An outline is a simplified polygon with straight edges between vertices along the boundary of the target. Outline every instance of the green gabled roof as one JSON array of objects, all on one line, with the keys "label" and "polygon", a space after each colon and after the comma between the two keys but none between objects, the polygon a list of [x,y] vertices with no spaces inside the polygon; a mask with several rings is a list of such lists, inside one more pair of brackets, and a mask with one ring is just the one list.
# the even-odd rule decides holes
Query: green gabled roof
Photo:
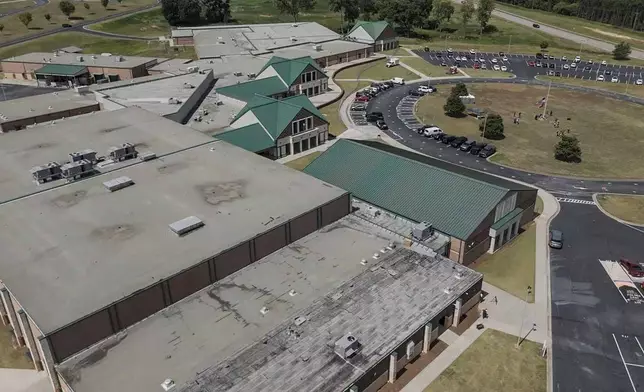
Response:
[{"label": "green gabled roof", "polygon": [[49,75],[58,76],[67,76],[71,77],[83,74],[89,72],[86,66],[73,65],[57,64],[47,64],[35,71],[35,74]]},{"label": "green gabled roof", "polygon": [[323,69],[309,56],[298,58],[288,59],[277,56],[275,56],[270,59],[258,73],[258,75],[271,66],[287,85],[290,86],[298,79],[303,71],[310,65],[320,72],[324,74]]},{"label": "green gabled roof", "polygon": [[492,225],[491,228],[495,230],[498,230],[515,218],[524,211],[523,209],[519,208],[515,208],[515,209],[507,214]]},{"label": "green gabled roof", "polygon": [[[382,143],[341,139],[304,169],[306,173],[351,192],[355,197],[417,222],[425,221],[431,224],[439,231],[463,240],[467,239],[511,189],[489,182],[483,181],[477,176],[468,176],[460,167],[395,148]],[[432,165],[433,160],[441,164]],[[448,170],[451,165],[455,170]]]},{"label": "green gabled roof", "polygon": [[357,29],[361,27],[375,40],[376,40],[390,24],[386,21],[357,21],[353,28],[350,30],[349,35]]},{"label": "green gabled roof", "polygon": [[274,102],[276,101],[276,99],[255,94],[234,118],[230,123],[233,123],[247,112],[253,108],[262,105]]},{"label": "green gabled roof", "polygon": [[266,132],[260,124],[256,123],[241,128],[228,130],[218,134],[214,135],[215,138],[220,139],[249,151],[257,153],[275,146],[275,142]]},{"label": "green gabled roof", "polygon": [[327,122],[326,118],[312,102],[304,95],[296,95],[283,99],[283,102],[287,102],[287,103],[299,106],[307,110],[312,114],[324,121]]},{"label": "green gabled roof", "polygon": [[245,102],[248,102],[258,94],[268,96],[281,93],[288,91],[288,86],[284,85],[278,76],[273,76],[273,77],[258,79],[246,82],[219,88],[215,90],[220,94]]}]

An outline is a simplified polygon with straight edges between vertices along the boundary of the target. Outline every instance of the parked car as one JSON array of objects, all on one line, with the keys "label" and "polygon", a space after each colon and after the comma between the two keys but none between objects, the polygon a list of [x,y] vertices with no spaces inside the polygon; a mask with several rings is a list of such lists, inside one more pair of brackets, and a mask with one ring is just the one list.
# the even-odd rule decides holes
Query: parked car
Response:
[{"label": "parked car", "polygon": [[442,57],[442,53],[438,52],[437,51],[436,56],[437,58],[441,58]]},{"label": "parked car", "polygon": [[584,70],[589,71],[593,68],[589,65],[588,65],[584,67]]},{"label": "parked car", "polygon": [[570,66],[568,64],[564,64],[563,67],[563,69],[568,70],[570,69]]},{"label": "parked car", "polygon": [[71,28],[72,26],[71,24],[65,23],[61,25],[63,26],[61,27],[66,28]]},{"label": "parked car", "polygon": [[475,49],[470,49],[469,53],[473,55],[477,53],[476,52]]},{"label": "parked car", "polygon": [[575,57],[574,61],[577,63],[581,61],[581,57],[579,55]]},{"label": "parked car", "polygon": [[607,65],[607,61],[605,60],[604,59],[601,63],[601,65]]},{"label": "parked car", "polygon": [[567,57],[566,56],[562,56],[561,59],[561,61],[566,62],[567,61]]},{"label": "parked car", "polygon": [[460,137],[457,137],[453,140],[450,142],[450,146],[454,148],[459,148],[463,143],[467,141],[467,137],[462,136],[458,136]]},{"label": "parked car", "polygon": [[366,111],[366,105],[363,103],[355,103],[351,105],[350,110],[353,111]]},{"label": "parked car", "polygon": [[619,81],[618,77],[616,76],[614,76],[611,78],[611,82],[614,83],[618,83]]},{"label": "parked car", "polygon": [[393,82],[389,80],[390,81],[385,81],[381,83],[386,86],[388,87],[386,88],[390,88],[394,87],[394,83]]},{"label": "parked car", "polygon": [[598,81],[603,81],[605,80],[604,75],[598,75],[596,79]]},{"label": "parked car", "polygon": [[480,69],[480,65],[479,63],[475,63],[473,66],[474,69]]},{"label": "parked car", "polygon": [[500,69],[501,67],[501,71],[506,72],[508,71],[508,68],[505,66],[501,66]]},{"label": "parked car", "polygon": [[548,58],[551,60],[555,60],[555,57],[553,55],[549,55]]},{"label": "parked car", "polygon": [[573,69],[571,68],[576,68],[576,62],[575,64],[574,62],[570,64],[570,68]]},{"label": "parked car", "polygon": [[608,70],[605,70],[604,73],[604,75],[611,75],[612,71]]},{"label": "parked car", "polygon": [[424,94],[424,93],[417,89],[410,89],[408,93],[411,96],[423,96]]},{"label": "parked car", "polygon": [[377,120],[376,123],[376,125],[379,129],[384,130],[388,129],[388,127],[384,120]]},{"label": "parked car", "polygon": [[555,72],[551,70],[549,72],[548,70],[548,75],[550,76],[554,76],[555,74]]},{"label": "parked car", "polygon": [[429,127],[425,127],[423,131],[423,135],[426,137],[434,137],[434,135],[443,133],[441,129],[435,126],[427,126]]},{"label": "parked car", "polygon": [[395,77],[391,79],[391,82],[394,84],[400,85],[404,85],[405,83],[404,79],[399,77]]},{"label": "parked car", "polygon": [[533,67],[535,66],[535,62],[531,61],[529,61],[528,64],[528,66]]},{"label": "parked car", "polygon": [[643,79],[637,79],[635,84],[638,85],[643,85],[643,81],[644,83]]},{"label": "parked car", "polygon": [[549,66],[549,68],[553,68],[553,70],[556,66],[555,63],[550,63]]},{"label": "parked car", "polygon": [[451,54],[452,52],[453,54],[453,49],[452,48],[448,48],[447,51],[447,52]]},{"label": "parked car", "polygon": [[561,231],[557,230],[550,230],[549,237],[549,246],[552,248],[558,249],[562,249],[563,245],[563,234]]},{"label": "parked car", "polygon": [[494,58],[490,61],[494,64],[497,64],[498,62],[499,61],[495,58]]},{"label": "parked car", "polygon": [[432,93],[436,91],[436,89],[434,86],[426,85],[421,85],[418,87],[418,91],[425,94],[430,93]]},{"label": "parked car", "polygon": [[484,63],[481,64],[481,69],[485,70],[486,68],[487,70],[487,65]]},{"label": "parked car", "polygon": [[542,66],[542,62],[539,60],[538,59],[535,63],[536,68],[537,67],[541,67]]},{"label": "parked car", "polygon": [[496,152],[496,148],[495,146],[491,144],[487,144],[486,146],[482,148],[479,154],[480,157],[483,158],[487,158],[491,156]]},{"label": "parked car", "polygon": [[500,52],[497,54],[501,57],[504,57],[505,55],[505,53],[501,51],[502,52]]},{"label": "parked car", "polygon": [[538,59],[542,59],[544,56],[542,53],[538,52],[535,57]]},{"label": "parked car", "polygon": [[470,149],[477,143],[473,140],[467,140],[460,145],[460,150],[466,152],[470,151]]},{"label": "parked car", "polygon": [[443,134],[441,140],[442,143],[447,145],[451,143],[455,138],[456,140],[456,136],[445,134]]},{"label": "parked car", "polygon": [[586,64],[593,64],[593,60],[592,59],[588,59],[590,60],[587,60]]},{"label": "parked car", "polygon": [[437,133],[432,136],[434,140],[439,141],[441,141],[443,136],[445,135],[444,132],[440,132],[438,133]]},{"label": "parked car", "polygon": [[533,27],[536,28],[540,28],[540,25],[536,23],[533,23]]},{"label": "parked car", "polygon": [[641,264],[631,261],[627,259],[620,259],[619,264],[625,269],[627,273],[633,277],[644,277],[644,269]]},{"label": "parked car", "polygon": [[428,47],[424,47],[424,51],[427,52],[431,51],[430,50],[430,48]]},{"label": "parked car", "polygon": [[367,114],[366,119],[369,122],[376,122],[379,120],[384,120],[384,116],[382,112],[371,112]]},{"label": "parked car", "polygon": [[472,155],[478,156],[478,155],[483,148],[487,145],[486,143],[482,143],[476,142],[471,147],[469,151]]},{"label": "parked car", "polygon": [[370,99],[371,98],[367,95],[359,95],[361,96],[357,96],[355,100],[357,102],[368,102]]},{"label": "parked car", "polygon": [[502,61],[507,62],[508,60],[509,59],[505,56],[503,56],[502,59]]},{"label": "parked car", "polygon": [[561,76],[561,72],[557,71],[555,72],[555,76],[560,77]]}]

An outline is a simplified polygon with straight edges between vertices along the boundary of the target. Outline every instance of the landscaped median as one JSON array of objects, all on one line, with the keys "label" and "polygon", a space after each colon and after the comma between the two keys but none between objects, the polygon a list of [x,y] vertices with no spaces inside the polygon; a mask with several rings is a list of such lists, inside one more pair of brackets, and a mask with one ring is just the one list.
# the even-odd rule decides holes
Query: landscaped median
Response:
[{"label": "landscaped median", "polygon": [[618,219],[631,223],[639,225],[644,225],[644,196],[634,195],[601,194],[600,194],[596,196],[596,200],[604,211]]},{"label": "landscaped median", "polygon": [[343,69],[335,74],[334,79],[339,81],[346,80],[375,80],[380,81],[389,80],[395,77],[399,77],[405,79],[406,81],[420,78],[420,76],[399,65],[391,67],[386,67],[387,58],[385,58],[378,60],[369,62]]},{"label": "landscaped median", "polygon": [[286,162],[285,165],[297,170],[302,170],[321,154],[323,152],[317,151],[313,152],[296,159]]},{"label": "landscaped median", "polygon": [[547,363],[545,358],[541,357],[539,344],[529,341],[524,341],[517,349],[516,345],[516,337],[489,328],[435,380],[426,388],[423,392],[475,392],[545,392],[547,388]]}]

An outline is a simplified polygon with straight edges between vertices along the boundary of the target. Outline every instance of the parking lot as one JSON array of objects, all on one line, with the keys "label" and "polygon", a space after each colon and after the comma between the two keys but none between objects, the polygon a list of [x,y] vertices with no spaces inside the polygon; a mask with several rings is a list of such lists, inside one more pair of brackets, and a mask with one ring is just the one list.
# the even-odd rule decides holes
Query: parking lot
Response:
[{"label": "parking lot", "polygon": [[[479,64],[486,64],[487,70],[492,70],[494,65],[507,66],[507,72],[515,75],[520,78],[533,78],[539,75],[548,75],[549,71],[560,74],[561,78],[575,78],[589,80],[596,80],[598,76],[603,75],[606,83],[610,83],[614,75],[617,79],[616,83],[625,83],[634,84],[639,79],[644,79],[644,68],[639,66],[607,64],[603,66],[600,62],[586,63],[593,59],[582,58],[575,68],[571,68],[575,55],[568,56],[567,61],[563,61],[559,58],[549,59],[537,59],[535,54],[531,55],[525,54],[506,54],[502,56],[498,53],[481,53],[471,54],[467,52],[454,52],[450,54],[446,51],[427,51],[418,50],[414,52],[435,66],[445,64],[445,67],[456,65],[456,57],[462,59],[458,62],[464,71],[474,68],[475,60],[479,59]],[[536,67],[536,61],[541,61],[542,67]],[[499,77],[504,73],[499,70]],[[535,62],[535,67],[530,64]]]}]

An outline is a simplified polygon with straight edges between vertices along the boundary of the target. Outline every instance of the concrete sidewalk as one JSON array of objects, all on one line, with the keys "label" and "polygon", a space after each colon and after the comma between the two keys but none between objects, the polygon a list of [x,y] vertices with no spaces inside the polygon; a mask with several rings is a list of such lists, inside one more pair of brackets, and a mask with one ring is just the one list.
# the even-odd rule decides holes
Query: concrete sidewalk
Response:
[{"label": "concrete sidewalk", "polygon": [[52,388],[45,371],[40,371],[25,369],[16,369],[0,368],[0,391],[5,392],[50,392]]}]

